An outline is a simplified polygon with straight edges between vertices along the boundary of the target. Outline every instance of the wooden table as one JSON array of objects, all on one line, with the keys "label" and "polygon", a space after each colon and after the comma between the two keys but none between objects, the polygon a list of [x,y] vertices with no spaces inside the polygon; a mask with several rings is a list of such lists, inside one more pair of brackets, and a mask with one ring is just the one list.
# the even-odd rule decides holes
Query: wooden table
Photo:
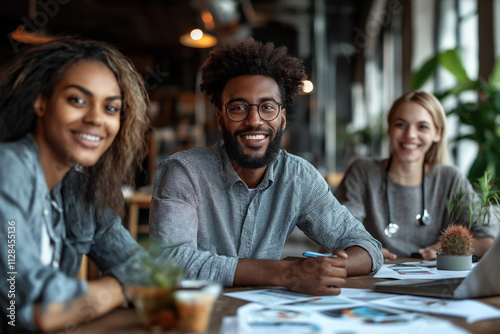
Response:
[{"label": "wooden table", "polygon": [[137,192],[129,196],[125,197],[125,201],[129,204],[128,225],[128,229],[133,238],[137,240],[138,233],[149,233],[149,225],[139,226],[139,209],[149,209],[151,202],[152,194],[148,194],[139,192]]},{"label": "wooden table", "polygon": [[[136,314],[134,309],[129,309],[117,309],[99,319],[88,319],[92,321],[77,328],[73,328],[69,333],[88,334],[134,334],[157,333],[142,327]],[[236,315],[237,309],[248,302],[221,295],[216,303],[209,327],[209,333],[219,333],[223,317]],[[483,334],[486,333],[500,333],[500,319],[482,321],[469,324],[462,319],[458,318],[433,315],[440,318],[446,319],[463,328],[473,333]],[[347,277],[347,287],[352,288],[372,288],[374,283],[386,280],[374,278],[370,275]],[[477,299],[477,300],[494,306],[500,309],[500,296],[495,297]],[[232,292],[255,289],[261,289],[265,287],[252,288],[233,288],[225,289],[224,292]],[[157,331],[161,333],[181,333],[178,331]],[[399,262],[409,260],[402,258]]]}]

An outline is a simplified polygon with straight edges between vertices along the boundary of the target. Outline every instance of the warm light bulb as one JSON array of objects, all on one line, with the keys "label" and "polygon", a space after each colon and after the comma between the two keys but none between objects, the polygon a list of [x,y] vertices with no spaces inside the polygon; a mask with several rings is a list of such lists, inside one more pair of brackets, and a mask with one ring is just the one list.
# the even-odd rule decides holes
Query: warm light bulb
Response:
[{"label": "warm light bulb", "polygon": [[312,92],[314,88],[313,83],[309,80],[305,80],[301,82],[303,83],[303,85],[302,89],[305,94]]},{"label": "warm light bulb", "polygon": [[199,29],[195,29],[191,31],[190,35],[193,40],[200,40],[203,36],[203,32]]}]

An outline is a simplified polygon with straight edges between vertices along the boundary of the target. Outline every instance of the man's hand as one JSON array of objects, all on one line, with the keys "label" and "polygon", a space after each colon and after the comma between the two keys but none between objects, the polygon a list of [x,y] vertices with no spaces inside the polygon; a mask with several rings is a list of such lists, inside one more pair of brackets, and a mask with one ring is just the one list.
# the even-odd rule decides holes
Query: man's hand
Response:
[{"label": "man's hand", "polygon": [[393,253],[390,252],[387,248],[383,247],[382,250],[382,252],[384,259],[393,260],[395,260],[397,257],[397,255]]},{"label": "man's hand", "polygon": [[338,257],[321,257],[311,258],[295,261],[291,261],[289,268],[282,273],[282,279],[284,286],[293,291],[313,295],[338,295],[341,287],[345,286],[345,279],[347,275],[347,260],[348,256],[343,250],[333,250],[330,252]]},{"label": "man's hand", "polygon": [[238,259],[238,263],[236,268],[233,282],[233,286],[279,286],[286,287],[297,292],[318,295],[338,295],[341,287],[345,285],[345,279],[347,275],[365,275],[370,273],[372,266],[372,260],[368,253],[362,248],[357,246],[353,246],[343,250],[334,249],[326,252],[337,256],[331,257],[324,256],[313,258],[286,260],[270,260]]}]

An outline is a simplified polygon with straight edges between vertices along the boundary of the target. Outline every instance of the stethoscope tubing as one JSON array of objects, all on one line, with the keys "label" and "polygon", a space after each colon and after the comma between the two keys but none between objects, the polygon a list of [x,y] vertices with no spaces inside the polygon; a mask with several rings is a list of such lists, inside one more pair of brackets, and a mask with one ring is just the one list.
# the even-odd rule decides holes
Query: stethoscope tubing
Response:
[{"label": "stethoscope tubing", "polygon": [[[385,233],[389,238],[399,230],[399,226],[397,224],[392,222],[391,214],[389,193],[388,189],[389,183],[389,172],[391,165],[393,156],[391,156],[388,161],[387,166],[385,172],[385,191],[386,203],[388,218],[388,224],[385,229]],[[422,199],[422,203],[423,209],[422,214],[418,214],[416,218],[417,224],[426,226],[430,224],[430,216],[427,210],[426,205],[425,179],[425,159],[422,165],[422,179],[421,183]],[[395,232],[389,232],[393,230]]]}]

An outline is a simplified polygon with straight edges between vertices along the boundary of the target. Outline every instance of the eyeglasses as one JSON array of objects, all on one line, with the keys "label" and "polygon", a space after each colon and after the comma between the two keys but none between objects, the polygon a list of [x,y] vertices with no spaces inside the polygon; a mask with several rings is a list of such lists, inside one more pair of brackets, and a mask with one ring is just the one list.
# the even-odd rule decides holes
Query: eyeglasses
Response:
[{"label": "eyeglasses", "polygon": [[250,108],[253,106],[257,106],[258,113],[261,118],[266,121],[271,121],[277,118],[281,109],[282,103],[277,102],[272,100],[267,100],[269,101],[264,101],[259,104],[249,104],[244,101],[235,101],[225,104],[227,114],[231,120],[238,122],[244,121],[248,116],[250,112]]}]

